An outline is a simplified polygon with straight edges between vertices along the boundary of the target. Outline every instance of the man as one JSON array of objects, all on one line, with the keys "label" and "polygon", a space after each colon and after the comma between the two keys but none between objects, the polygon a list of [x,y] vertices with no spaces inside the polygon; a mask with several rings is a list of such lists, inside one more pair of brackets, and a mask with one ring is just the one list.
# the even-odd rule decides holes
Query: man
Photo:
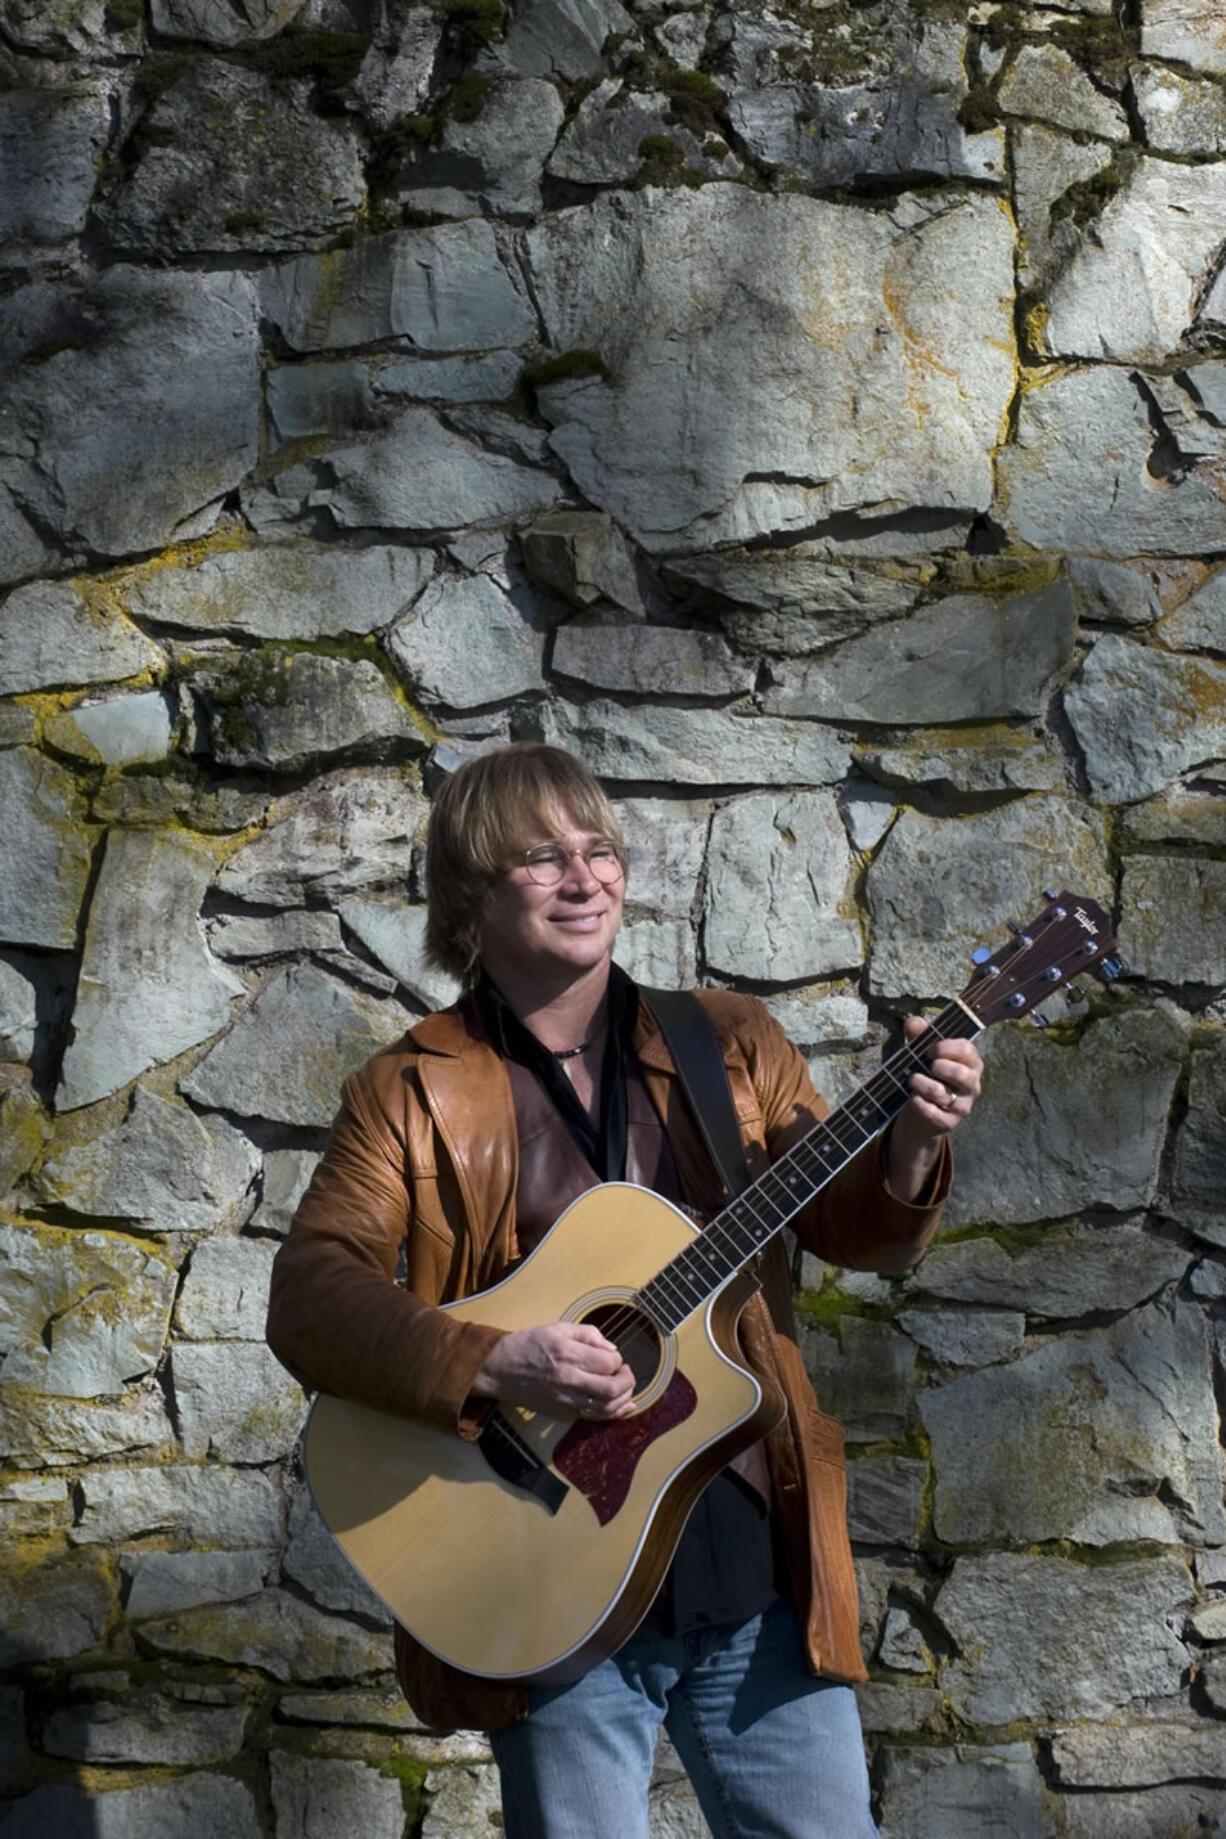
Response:
[{"label": "man", "polygon": [[[607,797],[578,761],[552,747],[522,744],[471,759],[444,785],[432,812],[427,855],[428,948],[466,987],[459,1005],[424,1021],[348,1080],[326,1153],[274,1267],[268,1341],[305,1383],[472,1437],[496,1399],[566,1420],[611,1421],[633,1413],[634,1379],[615,1346],[590,1324],[554,1322],[512,1332],[455,1318],[436,1306],[490,1288],[533,1248],[569,1203],[600,1180],[629,1179],[703,1215],[719,1208],[721,1189],[648,1004],[611,960],[625,897],[626,849]],[[455,1671],[397,1628],[397,1665],[409,1701],[431,1724],[488,1728],[502,1775],[505,1829],[511,1839],[629,1839],[647,1834],[647,1787],[660,1723],[669,1729],[717,1839],[867,1839],[875,1830],[851,1681],[862,1678],[839,1427],[819,1412],[795,1345],[785,1256],[777,1236],[760,1260],[761,1289],[744,1308],[739,1333],[747,1362],[786,1396],[785,1421],[714,1480],[692,1514],[655,1604],[619,1652],[567,1687],[492,1683]],[[970,1042],[941,1043],[884,1138],[865,1147],[793,1222],[803,1245],[835,1263],[895,1272],[915,1262],[934,1231],[949,1178],[948,1136],[978,1095],[982,1062]],[[714,990],[700,993],[718,1038],[752,1175],[797,1143],[823,1114],[801,1057],[756,1000]]]}]

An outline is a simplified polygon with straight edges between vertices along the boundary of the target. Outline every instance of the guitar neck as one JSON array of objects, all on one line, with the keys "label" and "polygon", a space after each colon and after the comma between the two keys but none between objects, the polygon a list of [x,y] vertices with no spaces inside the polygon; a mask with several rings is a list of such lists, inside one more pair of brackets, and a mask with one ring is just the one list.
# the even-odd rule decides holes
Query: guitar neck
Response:
[{"label": "guitar neck", "polygon": [[882,1133],[908,1100],[910,1074],[927,1069],[927,1049],[938,1040],[973,1039],[985,1026],[961,998],[949,1004],[918,1037],[909,1040],[885,1061],[875,1074],[709,1222],[700,1234],[641,1288],[637,1300],[663,1333],[670,1333],[756,1255],[864,1146]]}]

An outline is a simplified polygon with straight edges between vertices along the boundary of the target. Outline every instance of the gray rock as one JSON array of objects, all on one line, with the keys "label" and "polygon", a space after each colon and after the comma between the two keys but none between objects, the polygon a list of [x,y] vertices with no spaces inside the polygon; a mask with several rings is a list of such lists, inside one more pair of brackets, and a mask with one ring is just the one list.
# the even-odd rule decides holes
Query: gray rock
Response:
[{"label": "gray rock", "polygon": [[843,787],[839,796],[840,811],[853,849],[864,853],[873,850],[888,830],[895,816],[898,801],[894,795],[864,781],[850,779]]},{"label": "gray rock", "polygon": [[254,918],[243,915],[219,915],[210,922],[207,930],[210,948],[217,956],[230,960],[292,955],[301,953],[339,951],[342,947],[340,923],[335,914],[320,910],[286,909],[266,917]]},{"label": "gray rock", "polygon": [[1123,1211],[1152,1201],[1172,1102],[1187,1054],[1186,1021],[1179,1011],[1166,1004],[1152,1009],[1131,1009],[1091,1024],[1073,1045],[1065,1045],[1018,1027],[989,1037],[989,1078],[974,1115],[959,1133],[960,1171],[956,1199],[951,1195],[950,1224],[972,1219],[1002,1223],[1059,1219],[1090,1205]]},{"label": "gray rock", "polygon": [[69,1659],[100,1645],[107,1619],[114,1609],[114,1592],[101,1561],[83,1554],[51,1563],[10,1564],[0,1582],[0,1662],[6,1669],[16,1664]]},{"label": "gray rock", "polygon": [[1226,95],[1218,83],[1189,77],[1159,65],[1142,65],[1131,74],[1132,91],[1144,129],[1146,142],[1154,151],[1182,155],[1226,155]]},{"label": "gray rock", "polygon": [[1070,132],[1095,136],[1108,141],[1126,143],[1131,138],[1128,119],[1121,105],[1105,95],[1066,51],[1051,43],[1042,45],[1023,44],[997,89],[997,103],[1004,114],[1039,121]]},{"label": "gray rock", "polygon": [[847,766],[848,748],[832,731],[812,722],[778,720],[724,709],[676,708],[646,704],[630,709],[598,699],[581,705],[548,704],[541,715],[545,738],[578,754],[598,777],[618,781],[656,781],[680,785],[829,784],[839,779]]},{"label": "gray rock", "polygon": [[495,82],[475,120],[458,121],[453,116],[444,122],[437,146],[422,150],[403,173],[399,200],[411,210],[464,218],[477,212],[518,216],[535,214],[541,207],[540,180],[564,119],[565,107],[553,83],[532,77]]},{"label": "gray rock", "polygon": [[673,120],[670,99],[660,92],[633,92],[625,89],[620,79],[608,78],[582,100],[577,111],[562,135],[547,165],[552,177],[592,186],[627,183],[635,179],[647,157],[668,158],[686,178],[736,178],[742,171],[741,164],[721,140],[712,143],[723,151],[707,152],[703,142],[686,127]]},{"label": "gray rock", "polygon": [[186,1551],[182,1552],[140,1551],[120,1554],[119,1567],[128,1584],[125,1610],[130,1620],[160,1616],[206,1604],[248,1598],[263,1589],[271,1567],[271,1555],[257,1551],[229,1552]]},{"label": "gray rock", "polygon": [[1187,1113],[1177,1136],[1174,1182],[1177,1192],[1212,1207],[1219,1205],[1226,1186],[1226,1043],[1219,1037],[1192,1053]]},{"label": "gray rock", "polygon": [[289,1455],[305,1418],[306,1404],[300,1384],[290,1378],[269,1349],[260,1342],[181,1342],[172,1349],[169,1372],[184,1455],[244,1464],[274,1462]]},{"label": "gray rock", "polygon": [[[344,437],[356,429],[378,426],[383,419],[372,389],[372,365],[367,361],[357,359],[318,363],[283,363],[266,372],[266,399],[275,445],[313,435]],[[264,528],[263,515],[248,515],[256,529]]]},{"label": "gray rock", "polygon": [[405,1814],[400,1781],[358,1761],[312,1757],[275,1749],[270,1754],[273,1805],[279,1831],[303,1835],[301,1839],[340,1839],[356,1830],[372,1839],[401,1839],[404,1830]]},{"label": "gray rock", "polygon": [[849,1440],[869,1442],[903,1432],[911,1413],[917,1358],[914,1345],[886,1323],[849,1316],[840,1319],[838,1337],[800,1324],[800,1347],[823,1409],[840,1421]]},{"label": "gray rock", "polygon": [[381,1003],[308,965],[287,969],[269,983],[235,1025],[180,1084],[185,1094],[200,1105],[301,1126],[327,1125],[335,1111],[342,1079],[403,1030],[408,1018],[396,1004]]},{"label": "gray rock", "polygon": [[72,949],[76,946],[80,908],[90,875],[94,838],[84,827],[85,808],[72,778],[63,768],[31,749],[17,747],[0,752],[0,812],[6,844],[0,864],[0,940],[54,949]]},{"label": "gray rock", "polygon": [[0,1387],[0,1440],[11,1462],[27,1469],[63,1467],[122,1455],[169,1456],[173,1453],[173,1433],[159,1386],[150,1380],[142,1389],[128,1388],[120,1401],[59,1399]]},{"label": "gray rock", "polygon": [[25,1067],[14,1067],[11,1063],[0,1071],[0,1198],[10,1194],[17,1184],[37,1162],[49,1131],[48,1121]]},{"label": "gray rock", "polygon": [[20,1800],[0,1823],[1,1839],[44,1839],[53,1832],[57,1839],[198,1839],[201,1833],[225,1833],[228,1839],[260,1839],[261,1829],[251,1791],[242,1783],[201,1770],[163,1783],[152,1783],[97,1793],[65,1784],[43,1785]]},{"label": "gray rock", "polygon": [[257,827],[266,819],[272,796],[263,790],[240,786],[212,784],[197,777],[166,772],[155,774],[134,774],[105,781],[93,797],[92,813],[99,822],[127,827],[166,827],[177,823],[206,834],[227,834]]},{"label": "gray rock", "polygon": [[763,999],[766,1007],[795,1044],[811,1052],[861,1048],[869,1043],[871,1032],[867,1008],[851,983],[815,986],[767,996]]},{"label": "gray rock", "polygon": [[71,583],[37,582],[13,591],[0,608],[0,694],[115,681],[165,666],[164,655],[139,630],[108,607],[93,603]]},{"label": "gray rock", "polygon": [[1220,802],[1216,795],[1208,791],[1185,792],[1177,788],[1168,790],[1141,804],[1128,807],[1122,812],[1119,831],[1121,843],[1126,850],[1149,843],[1175,840],[1214,847],[1222,837],[1222,815]]},{"label": "gray rock", "polygon": [[[1021,1349],[1025,1332],[1025,1315],[1019,1312],[1002,1310],[984,1311],[978,1310],[942,1311],[911,1309],[898,1313],[897,1323],[933,1360],[947,1365],[979,1368],[1009,1359]],[[993,1241],[974,1242],[992,1246]]]},{"label": "gray rock", "polygon": [[241,1603],[209,1606],[178,1612],[172,1619],[145,1622],[141,1629],[142,1644],[155,1654],[257,1668],[279,1680],[350,1679],[386,1670],[391,1664],[391,1645],[387,1631],[372,1631],[339,1617],[327,1615],[284,1591],[270,1589]]},{"label": "gray rock", "polygon": [[428,965],[425,955],[425,908],[406,906],[402,896],[391,902],[356,899],[345,901],[340,908],[340,916],[346,926],[399,983],[430,1010],[445,1008],[457,999],[461,988],[456,980]]},{"label": "gray rock", "polygon": [[86,1142],[54,1149],[37,1176],[37,1192],[43,1200],[81,1215],[128,1219],[159,1233],[205,1234],[232,1230],[240,1223],[258,1164],[256,1154],[248,1140],[221,1119],[197,1116],[186,1107],[165,1100],[138,1086],[122,1124]]},{"label": "gray rock", "polygon": [[[1226,1794],[1217,1788],[1184,1782],[1176,1786],[1133,1791],[1081,1791],[1063,1798],[1075,1822],[1077,1839],[1155,1839],[1155,1835],[1173,1835],[1192,1830],[1211,1831],[1226,1818]],[[1196,1821],[1196,1829],[1188,1828],[1188,1820]]]},{"label": "gray rock", "polygon": [[61,1532],[71,1520],[72,1506],[66,1481],[61,1477],[35,1477],[0,1485],[0,1524],[7,1539],[19,1539]]},{"label": "gray rock", "polygon": [[964,1376],[921,1393],[918,1407],[931,1440],[937,1483],[932,1519],[938,1539],[956,1545],[1006,1540],[1030,1545],[1064,1537],[1082,1545],[1222,1543],[1226,1535],[1212,1427],[1215,1413],[1209,1343],[1202,1313],[1188,1305],[1149,1308],[1106,1329],[1072,1336],[1026,1353],[1010,1365]]},{"label": "gray rock", "polygon": [[1218,570],[1210,575],[1174,612],[1161,622],[1160,635],[1165,644],[1180,648],[1226,651],[1226,570]]},{"label": "gray rock", "polygon": [[308,1490],[304,1486],[295,1493],[290,1513],[289,1535],[282,1562],[284,1574],[297,1583],[320,1608],[360,1616],[381,1626],[388,1624],[387,1609],[345,1557],[315,1507]]},{"label": "gray rock", "polygon": [[697,962],[693,929],[688,921],[679,919],[663,920],[639,919],[624,924],[618,938],[616,960],[636,982],[652,987],[675,989],[690,988],[698,982]]},{"label": "gray rock", "polygon": [[356,549],[305,542],[209,553],[179,569],[160,565],[131,579],[124,601],[138,617],[188,631],[305,640],[371,632],[390,624],[420,592],[434,569],[430,551],[386,546]]},{"label": "gray rock", "polygon": [[733,652],[720,635],[685,628],[572,621],[560,628],[553,643],[552,666],[554,673],[603,689],[642,695],[729,697],[747,694],[755,687],[756,663]]},{"label": "gray rock", "polygon": [[424,4],[381,9],[370,45],[352,87],[368,120],[381,131],[395,126],[404,116],[419,113],[429,93],[442,34],[442,22],[438,14]]},{"label": "gray rock", "polygon": [[686,13],[678,13],[667,17],[654,28],[653,37],[674,63],[687,70],[696,69],[701,61],[710,19],[709,13],[703,9]]},{"label": "gray rock", "polygon": [[252,285],[238,274],[211,273],[205,286],[198,275],[140,271],[121,265],[108,268],[82,293],[57,293],[54,321],[41,329],[55,349],[40,361],[37,348],[9,386],[10,425],[23,437],[23,459],[13,461],[11,476],[22,504],[45,532],[113,557],[168,543],[192,516],[234,487],[255,462],[258,450],[259,375],[255,303]]},{"label": "gray rock", "polygon": [[519,533],[519,543],[525,567],[533,580],[581,610],[603,600],[637,615],[645,612],[638,585],[633,551],[616,525],[605,515],[588,511],[562,509],[535,520]]},{"label": "gray rock", "polygon": [[1197,316],[1196,330],[1199,337],[1220,335],[1226,324],[1226,270],[1222,270],[1213,283]]},{"label": "gray rock", "polygon": [[551,76],[573,81],[589,78],[602,69],[601,51],[608,36],[633,32],[634,21],[617,0],[529,0],[516,8],[514,20],[506,37],[506,55],[517,69],[530,76]]},{"label": "gray rock", "polygon": [[[1072,550],[1116,556],[1216,553],[1220,547],[1222,512],[1216,462],[1202,455],[1215,453],[1213,422],[1203,416],[1181,382],[1172,385],[1187,405],[1187,426],[1173,425],[1173,417],[1158,408],[1149,380],[1106,363],[1053,373],[1020,397],[1015,441],[1000,451],[997,480],[1001,516],[1021,540],[1042,551]],[[1206,433],[1210,446],[1197,444]]]},{"label": "gray rock", "polygon": [[266,829],[231,855],[217,878],[220,890],[254,904],[297,907],[309,903],[334,902],[350,894],[385,885],[402,888],[408,879],[415,843],[424,836],[428,807],[416,779],[403,772],[374,769],[337,772],[273,803]]},{"label": "gray rock", "polygon": [[[929,787],[942,795],[1030,790],[1064,792],[1068,783],[1068,759],[1048,732],[996,724],[946,730],[927,728],[916,738],[902,737],[890,745],[864,741],[855,750],[856,761],[866,773],[888,785]],[[852,838],[858,848],[872,847],[884,832],[896,801],[887,795],[876,792],[882,819],[879,830],[863,843]],[[845,813],[851,796],[844,794]]]},{"label": "gray rock", "polygon": [[957,99],[947,86],[900,76],[890,83],[872,87],[775,86],[734,96],[728,114],[739,137],[756,158],[780,166],[818,187],[831,188],[887,179],[973,178],[981,181],[1002,179],[1005,167],[1003,134],[997,129],[969,135],[957,120]]},{"label": "gray rock", "polygon": [[[399,1691],[324,1691],[282,1695],[278,1702],[278,1715],[290,1723],[313,1724],[360,1725],[404,1731],[416,1730],[418,1723],[416,1716]],[[488,1746],[480,1735],[470,1734],[432,1740],[444,1754],[439,1760],[449,1759],[452,1749],[456,1752],[455,1759],[488,1759]]]},{"label": "gray rock", "polygon": [[930,1676],[935,1671],[935,1662],[919,1628],[906,1610],[894,1606],[888,1611],[877,1657],[881,1665],[892,1671]]},{"label": "gray rock", "polygon": [[1121,895],[1121,946],[1131,971],[1141,976],[1172,984],[1226,984],[1226,942],[1218,923],[1226,896],[1226,862],[1202,859],[1135,856],[1128,859]]},{"label": "gray rock", "polygon": [[64,1058],[57,1103],[61,1110],[75,1109],[118,1091],[150,1066],[163,1063],[213,1035],[229,1020],[232,996],[242,993],[242,985],[209,956],[196,917],[217,860],[211,849],[185,835],[111,831],[90,910],[81,976],[73,1013],[74,1034]]},{"label": "gray rock", "polygon": [[626,911],[632,917],[689,919],[694,904],[697,885],[705,855],[712,807],[705,801],[630,798],[614,800],[614,806],[630,856],[627,884]]},{"label": "gray rock", "polygon": [[855,636],[876,620],[905,615],[915,606],[921,583],[902,574],[884,574],[831,560],[823,543],[801,543],[787,549],[702,554],[668,561],[664,576],[697,603],[705,617],[717,616],[735,644],[798,655],[820,650],[838,639]]},{"label": "gray rock", "polygon": [[[423,1839],[481,1839],[500,1817],[501,1803],[498,1773],[493,1766],[468,1766],[433,1769],[427,1776],[425,1786],[429,1804],[421,1829]],[[701,1816],[687,1784],[652,1789],[651,1830],[654,1839],[704,1839]]]},{"label": "gray rock", "polygon": [[177,1280],[173,1269],[143,1246],[114,1234],[0,1225],[0,1257],[7,1300],[0,1332],[0,1350],[4,1355],[0,1384],[68,1398],[116,1397],[123,1394],[125,1382],[152,1371],[160,1358]]},{"label": "gray rock", "polygon": [[31,973],[32,967],[27,958],[23,966],[0,959],[0,1060],[28,1061],[34,1049],[39,984]]},{"label": "gray rock", "polygon": [[382,527],[424,532],[460,529],[466,524],[516,517],[561,502],[563,489],[549,473],[482,450],[445,427],[429,408],[407,409],[389,429],[365,442],[331,451],[324,456],[331,482],[313,493],[311,502],[327,509],[341,527]]},{"label": "gray rock", "polygon": [[943,1839],[1043,1839],[1042,1781],[1028,1743],[1020,1742],[993,1747],[959,1744],[952,1748],[885,1748],[882,1781],[882,1839],[909,1839],[909,1835],[940,1834]]},{"label": "gray rock", "polygon": [[217,1236],[205,1240],[194,1249],[180,1288],[173,1321],[178,1334],[192,1340],[263,1341],[271,1269],[276,1247],[265,1241]]},{"label": "gray rock", "polygon": [[1211,74],[1226,74],[1226,41],[1223,37],[1219,15],[1212,0],[1143,0],[1141,46],[1143,57],[1172,60]]},{"label": "gray rock", "polygon": [[374,662],[368,659],[351,660],[305,653],[267,651],[247,654],[231,669],[221,673],[201,672],[193,681],[208,714],[211,752],[221,764],[295,773],[316,760],[348,751],[411,742],[421,747],[421,734]]},{"label": "gray rock", "polygon": [[468,709],[543,688],[542,663],[543,633],[515,601],[485,574],[471,576],[443,577],[430,584],[412,609],[392,629],[384,642],[404,682],[427,702]]},{"label": "gray rock", "polygon": [[1061,1786],[1127,1788],[1200,1778],[1226,1777],[1226,1729],[1204,1718],[1194,1725],[1169,1723],[1109,1725],[1094,1723],[1057,1732],[1052,1741],[1052,1754]]},{"label": "gray rock", "polygon": [[269,1151],[265,1153],[262,1198],[248,1225],[253,1232],[266,1232],[282,1236],[287,1232],[298,1204],[306,1190],[319,1159],[315,1152],[289,1149]]},{"label": "gray rock", "polygon": [[516,291],[501,260],[490,225],[477,219],[363,239],[351,247],[319,256],[303,256],[266,272],[259,288],[262,308],[292,349],[302,351],[364,345],[401,337],[425,351],[450,352],[520,346],[536,336],[536,318]]},{"label": "gray rock", "polygon": [[91,1468],[81,1475],[82,1510],[69,1535],[74,1543],[113,1545],[130,1539],[151,1536],[180,1540],[194,1546],[232,1550],[247,1547],[267,1549],[280,1541],[280,1494],[274,1479],[265,1473],[212,1467],[135,1467],[127,1468]]},{"label": "gray rock", "polygon": [[152,690],[80,703],[52,715],[45,724],[44,737],[50,748],[75,756],[92,765],[123,767],[161,762],[171,753],[177,708],[171,697],[160,691]]},{"label": "gray rock", "polygon": [[873,1681],[856,1687],[856,1698],[863,1730],[867,1735],[902,1734],[922,1731],[932,1726],[940,1710],[940,1695],[930,1687]]},{"label": "gray rock", "polygon": [[112,241],[121,248],[153,255],[307,248],[328,242],[351,223],[365,199],[359,142],[354,127],[333,119],[322,119],[308,107],[309,91],[300,83],[281,84],[219,58],[194,59],[179,78],[158,96],[145,120],[147,143],[134,169],[98,213]]},{"label": "gray rock", "polygon": [[852,860],[832,793],[811,791],[783,798],[767,793],[732,801],[718,810],[712,823],[705,907],[705,942],[708,961],[715,970],[775,983],[821,976],[860,963],[864,948],[851,897]]},{"label": "gray rock", "polygon": [[190,40],[225,48],[248,44],[269,38],[281,32],[303,9],[304,0],[151,0],[151,19],[154,29],[165,38]]},{"label": "gray rock", "polygon": [[376,361],[370,379],[377,414],[385,399],[407,398],[426,402],[459,403],[506,400],[514,395],[523,369],[519,354],[508,349],[450,358],[420,355]]},{"label": "gray rock", "polygon": [[1011,596],[957,595],[911,614],[904,624],[888,623],[801,664],[774,668],[775,681],[762,700],[768,713],[877,724],[926,724],[1042,713],[1053,677],[1071,661],[1075,632],[1075,614],[1067,581],[1058,581],[1040,593]]},{"label": "gray rock", "polygon": [[0,98],[0,236],[8,245],[21,242],[52,243],[81,234],[98,176],[98,162],[108,140],[109,116],[107,93],[100,88],[84,90],[12,90]]},{"label": "gray rock", "polygon": [[121,1703],[102,1701],[65,1706],[53,1712],[44,1726],[43,1745],[49,1754],[88,1764],[129,1763],[198,1766],[229,1761],[241,1751],[250,1711],[238,1708],[198,1709],[187,1711],[155,1693]]},{"label": "gray rock", "polygon": [[1133,626],[1149,625],[1162,616],[1163,609],[1153,571],[1144,564],[1117,563],[1094,556],[1075,556],[1068,559],[1067,571],[1081,617]]},{"label": "gray rock", "polygon": [[49,54],[56,58],[79,54],[113,54],[117,35],[114,17],[107,15],[104,0],[82,0],[67,11],[48,11],[40,0],[5,0],[0,12],[6,37],[23,51]]},{"label": "gray rock", "polygon": [[[948,994],[965,983],[970,948],[977,939],[994,937],[1008,918],[1027,925],[1034,915],[1037,891],[1054,878],[1111,906],[1111,886],[1099,820],[1058,797],[1035,796],[964,817],[955,825],[908,809],[900,814],[868,870],[867,893],[872,925],[871,986],[883,995]],[[1052,839],[1059,837],[1058,870]]]},{"label": "gray rock", "polygon": [[24,705],[5,703],[0,705],[0,750],[33,743],[37,737],[38,723],[34,710]]},{"label": "gray rock", "polygon": [[[1226,753],[1226,666],[1214,660],[1173,654],[1105,633],[1091,650],[1064,698],[1065,710],[1085,760],[1086,770],[1096,802],[1116,804],[1150,796],[1194,765]],[[1196,707],[1196,722],[1187,720],[1188,707]]]},{"label": "gray rock", "polygon": [[1037,1242],[1007,1246],[991,1236],[949,1244],[938,1241],[908,1281],[910,1291],[950,1302],[1014,1310],[1039,1318],[1072,1320],[1088,1314],[1133,1309],[1182,1277],[1192,1254],[1173,1243],[1124,1223],[1105,1229],[1074,1225],[1048,1228]]},{"label": "gray rock", "polygon": [[926,1462],[902,1457],[862,1457],[848,1466],[848,1521],[852,1539],[864,1543],[909,1548],[918,1546],[923,1496],[928,1471]]},{"label": "gray rock", "polygon": [[935,1607],[960,1653],[943,1671],[942,1683],[956,1714],[976,1723],[1003,1724],[1019,1718],[1096,1718],[1140,1700],[1178,1695],[1187,1652],[1168,1630],[1167,1617],[1191,1595],[1191,1581],[1183,1564],[1170,1556],[1092,1567],[1057,1558],[998,1553],[958,1559]]},{"label": "gray rock", "polygon": [[1179,348],[1190,330],[1204,285],[1211,276],[1226,229],[1226,162],[1188,168],[1163,160],[1143,160],[1094,220],[1093,238],[1084,242],[1049,290],[1041,330],[1042,349],[1049,355],[1091,357],[1115,363],[1160,363]]},{"label": "gray rock", "polygon": [[[589,502],[610,512],[645,546],[693,549],[897,503],[945,509],[987,504],[987,458],[1011,385],[1007,238],[994,203],[976,198],[934,214],[925,204],[900,206],[893,215],[859,213],[799,196],[766,197],[738,186],[708,185],[695,192],[648,190],[599,198],[588,208],[561,212],[526,238],[532,275],[550,342],[557,350],[597,349],[610,372],[537,388],[555,447]],[[954,314],[933,278],[953,268],[974,284]],[[830,317],[843,331],[822,343],[811,332]],[[843,264],[836,296],[827,252],[837,247]],[[900,425],[896,403],[906,395],[914,412]]]}]

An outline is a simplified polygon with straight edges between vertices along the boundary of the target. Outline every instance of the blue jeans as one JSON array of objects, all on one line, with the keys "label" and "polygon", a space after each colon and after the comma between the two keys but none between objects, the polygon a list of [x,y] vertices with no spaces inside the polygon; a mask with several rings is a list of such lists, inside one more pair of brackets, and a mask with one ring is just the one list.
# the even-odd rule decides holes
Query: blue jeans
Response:
[{"label": "blue jeans", "polygon": [[673,1638],[632,1637],[617,1654],[568,1687],[530,1689],[528,1719],[491,1737],[501,1776],[506,1839],[648,1839],[647,1802],[656,1738],[663,1723],[681,1757],[715,1839],[875,1839],[862,1737],[854,1694],[849,1687],[813,1677],[806,1661],[795,1611],[781,1600],[750,1621]]}]

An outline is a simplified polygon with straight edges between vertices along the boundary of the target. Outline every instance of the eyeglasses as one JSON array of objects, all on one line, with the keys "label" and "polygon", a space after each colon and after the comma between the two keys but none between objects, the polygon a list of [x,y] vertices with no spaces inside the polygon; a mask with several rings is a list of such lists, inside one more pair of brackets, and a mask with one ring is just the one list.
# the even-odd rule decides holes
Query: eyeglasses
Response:
[{"label": "eyeglasses", "polygon": [[562,880],[574,858],[581,857],[592,876],[604,885],[615,883],[625,874],[627,859],[624,851],[616,843],[601,840],[582,850],[569,850],[559,843],[538,846],[521,853],[518,858],[535,884],[545,887],[555,886]]}]

